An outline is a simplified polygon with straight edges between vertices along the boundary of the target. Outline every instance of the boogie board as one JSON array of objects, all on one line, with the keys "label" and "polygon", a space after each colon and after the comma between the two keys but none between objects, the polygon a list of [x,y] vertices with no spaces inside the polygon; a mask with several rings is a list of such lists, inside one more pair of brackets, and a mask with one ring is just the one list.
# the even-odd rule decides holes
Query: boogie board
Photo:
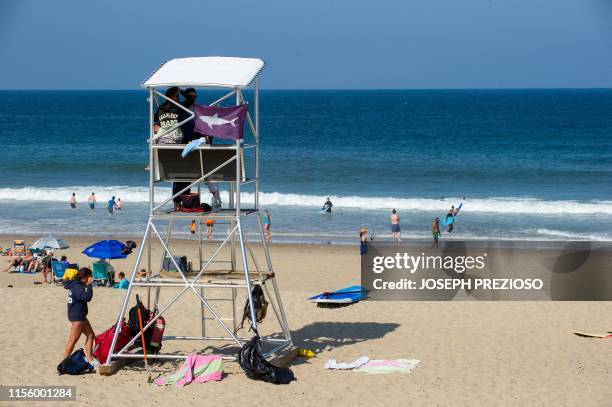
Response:
[{"label": "boogie board", "polygon": [[367,298],[367,292],[362,286],[356,285],[354,286],[349,286],[333,292],[326,292],[307,298],[312,302],[318,303],[347,304],[354,303],[366,298]]}]

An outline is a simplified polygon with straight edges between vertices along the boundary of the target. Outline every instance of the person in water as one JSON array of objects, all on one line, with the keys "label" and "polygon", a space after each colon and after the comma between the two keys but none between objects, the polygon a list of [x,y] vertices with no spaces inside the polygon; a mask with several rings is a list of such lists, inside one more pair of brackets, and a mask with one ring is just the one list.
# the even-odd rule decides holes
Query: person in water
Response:
[{"label": "person in water", "polygon": [[95,209],[96,201],[95,193],[93,191],[90,196],[88,198],[88,204],[90,208],[90,209],[94,210]]},{"label": "person in water", "polygon": [[321,210],[326,212],[327,213],[331,213],[332,211],[333,204],[328,196]]},{"label": "person in water", "polygon": [[457,212],[457,211],[453,205],[447,214],[445,219],[445,223],[449,226],[447,226],[447,232],[451,233],[453,231],[454,227],[454,217],[456,216]]},{"label": "person in water", "polygon": [[400,219],[399,215],[396,210],[397,209],[393,209],[390,217],[391,227],[392,236],[396,242],[400,242],[401,240],[401,232],[399,223]]},{"label": "person in water", "polygon": [[98,363],[94,361],[92,351],[96,334],[87,318],[88,312],[88,303],[93,299],[93,281],[91,269],[83,266],[73,278],[64,282],[64,287],[68,292],[67,311],[68,319],[71,323],[71,328],[68,340],[65,347],[64,354],[64,358],[71,355],[81,335],[85,335],[86,339],[85,346],[85,353],[87,361],[96,367]]},{"label": "person in water", "polygon": [[264,226],[264,230],[266,234],[267,240],[269,242],[271,242],[271,230],[270,232],[271,224],[271,216],[270,211],[266,209],[264,212],[263,221]]},{"label": "person in water", "polygon": [[438,248],[438,246],[440,235],[440,220],[437,216],[433,221],[432,228],[432,234],[433,240],[432,247]]},{"label": "person in water", "polygon": [[115,209],[118,210],[122,210],[122,203],[120,198],[117,198],[117,200],[115,204]]},{"label": "person in water", "polygon": [[112,214],[115,208],[115,196],[111,196],[113,197],[107,202],[107,207],[109,214]]},{"label": "person in water", "polygon": [[70,199],[70,207],[74,209],[76,206],[77,200],[76,202],[76,197],[75,193],[72,193],[72,195]]}]

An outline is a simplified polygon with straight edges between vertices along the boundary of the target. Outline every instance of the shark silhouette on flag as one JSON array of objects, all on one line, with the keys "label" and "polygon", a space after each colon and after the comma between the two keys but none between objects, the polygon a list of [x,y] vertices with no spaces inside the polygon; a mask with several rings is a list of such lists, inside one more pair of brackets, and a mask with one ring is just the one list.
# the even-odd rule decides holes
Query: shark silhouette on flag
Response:
[{"label": "shark silhouette on flag", "polygon": [[248,104],[230,107],[224,107],[201,105],[194,105],[195,121],[195,132],[198,133],[219,138],[235,140],[243,138],[244,125]]}]

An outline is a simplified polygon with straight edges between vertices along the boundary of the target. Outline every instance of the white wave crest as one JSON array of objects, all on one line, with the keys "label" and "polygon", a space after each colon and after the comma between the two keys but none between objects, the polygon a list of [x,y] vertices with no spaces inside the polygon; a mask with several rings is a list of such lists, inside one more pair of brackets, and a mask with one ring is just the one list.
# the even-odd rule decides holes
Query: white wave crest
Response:
[{"label": "white wave crest", "polygon": [[[467,199],[462,210],[474,213],[529,214],[559,215],[570,214],[601,214],[612,215],[612,201],[599,201],[545,200],[533,198],[509,197],[499,197],[495,198],[483,198]],[[114,195],[127,203],[146,203],[149,198],[149,190],[145,187],[115,186],[67,186],[69,187],[51,188],[23,187],[19,188],[0,188],[0,202],[22,201],[35,202],[68,202],[72,192],[76,193],[78,202],[85,202],[91,192],[95,192],[99,202],[104,202]],[[426,211],[439,212],[448,210],[451,205],[458,205],[460,198],[437,199],[348,196],[330,196],[334,206],[339,209],[369,210],[392,209],[411,211]],[[260,204],[264,206],[269,205],[307,207],[321,207],[327,196],[269,192],[261,192],[260,197]],[[171,188],[159,188],[156,193],[156,202],[169,197]],[[241,195],[243,202],[253,202],[254,197],[252,193],[245,192]],[[223,201],[228,201],[228,192],[222,192]],[[205,197],[203,201],[209,200]]]}]

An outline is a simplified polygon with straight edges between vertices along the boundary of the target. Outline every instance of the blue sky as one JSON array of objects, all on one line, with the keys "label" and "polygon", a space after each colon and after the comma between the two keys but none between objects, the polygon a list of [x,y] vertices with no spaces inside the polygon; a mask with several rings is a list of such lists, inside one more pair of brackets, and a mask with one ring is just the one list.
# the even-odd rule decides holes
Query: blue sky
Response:
[{"label": "blue sky", "polygon": [[297,2],[284,0],[197,1],[117,0],[98,1],[38,0],[0,0],[0,89],[136,89],[145,77],[164,60],[180,56],[221,55],[262,57],[268,64],[262,85],[267,88],[493,88],[567,87],[612,87],[612,0],[383,0],[363,2],[352,0],[313,0]]}]

